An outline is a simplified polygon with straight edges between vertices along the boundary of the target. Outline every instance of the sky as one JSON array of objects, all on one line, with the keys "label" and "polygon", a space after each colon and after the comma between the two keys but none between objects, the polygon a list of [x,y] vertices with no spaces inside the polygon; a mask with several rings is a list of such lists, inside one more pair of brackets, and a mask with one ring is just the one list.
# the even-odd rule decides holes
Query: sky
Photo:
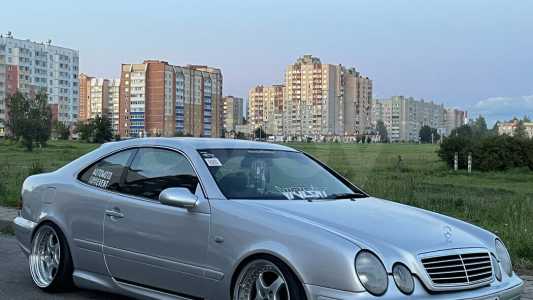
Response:
[{"label": "sky", "polygon": [[221,68],[224,76],[224,94],[246,97],[249,89],[256,85],[282,83],[284,68],[304,54],[311,54],[320,58],[322,62],[354,67],[374,81],[374,98],[402,95],[434,100],[447,106],[468,110],[471,117],[481,113],[491,122],[533,113],[533,1],[525,0],[445,0],[324,0],[320,1],[278,0],[199,1],[161,0],[142,1],[132,0],[82,1],[60,0],[27,0],[5,2],[0,11],[0,32],[12,31],[16,38],[44,41],[51,39],[54,44],[77,49],[80,53],[80,71],[95,76],[113,78],[118,77],[121,63],[139,63],[146,59],[160,59],[176,65],[203,64]]}]

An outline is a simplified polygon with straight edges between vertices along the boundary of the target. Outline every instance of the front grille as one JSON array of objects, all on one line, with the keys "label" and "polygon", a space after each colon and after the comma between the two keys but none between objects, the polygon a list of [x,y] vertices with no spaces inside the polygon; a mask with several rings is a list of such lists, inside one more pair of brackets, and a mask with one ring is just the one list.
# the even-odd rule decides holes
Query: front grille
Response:
[{"label": "front grille", "polygon": [[464,286],[477,285],[482,283],[491,281],[493,277],[491,259],[489,253],[485,252],[476,252],[474,253],[463,253],[450,255],[438,256],[422,258],[421,261],[432,282],[434,287],[459,286]]}]

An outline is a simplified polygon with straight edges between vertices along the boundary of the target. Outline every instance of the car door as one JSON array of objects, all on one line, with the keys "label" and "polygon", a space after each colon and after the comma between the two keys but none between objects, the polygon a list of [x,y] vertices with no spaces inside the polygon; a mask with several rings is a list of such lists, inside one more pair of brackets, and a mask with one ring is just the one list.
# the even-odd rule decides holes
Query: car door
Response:
[{"label": "car door", "polygon": [[[111,275],[118,281],[184,296],[203,297],[206,293],[206,270],[205,266],[209,231],[210,215],[209,203],[204,196],[196,174],[191,164],[184,154],[168,149],[148,147],[139,149],[125,173],[118,192],[111,196],[104,223],[104,256]],[[164,205],[157,200],[161,191],[171,187],[186,187],[199,198],[199,205],[192,210]]]},{"label": "car door", "polygon": [[72,257],[77,268],[81,270],[97,273],[107,274],[107,269],[105,265],[102,251],[103,243],[103,233],[104,211],[108,207],[109,196],[110,192],[116,189],[129,162],[136,149],[130,149],[111,154],[90,165],[79,173],[77,184],[64,189],[63,195],[68,201],[68,205],[61,206],[61,209],[65,210],[63,214],[67,217],[72,239]]}]

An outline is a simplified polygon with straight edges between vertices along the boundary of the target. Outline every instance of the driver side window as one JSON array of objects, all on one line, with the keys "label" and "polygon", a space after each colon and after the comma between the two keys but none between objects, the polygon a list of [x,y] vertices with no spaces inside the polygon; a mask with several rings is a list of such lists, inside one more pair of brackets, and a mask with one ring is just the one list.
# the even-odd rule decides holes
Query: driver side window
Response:
[{"label": "driver side window", "polygon": [[187,188],[194,194],[198,183],[198,179],[192,167],[186,157],[176,152],[168,150],[156,148],[140,148],[136,154],[129,168],[127,169],[124,182],[121,188],[121,192],[127,194],[157,200],[161,191],[168,188],[175,187],[180,187]]}]

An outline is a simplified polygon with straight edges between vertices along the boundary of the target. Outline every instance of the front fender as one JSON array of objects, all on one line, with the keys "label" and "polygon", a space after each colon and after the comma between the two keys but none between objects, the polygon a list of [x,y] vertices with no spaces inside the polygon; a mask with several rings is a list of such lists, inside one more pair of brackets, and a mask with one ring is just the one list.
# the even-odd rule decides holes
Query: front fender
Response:
[{"label": "front fender", "polygon": [[[247,204],[246,201],[212,200],[212,224],[208,258],[208,264],[225,273],[226,288],[230,288],[232,277],[243,261],[251,256],[259,254],[267,254],[278,258],[287,264],[303,284],[311,284],[349,291],[357,292],[364,291],[355,274],[354,261],[356,253],[361,249],[352,242],[331,232],[312,225],[267,211],[258,206]],[[224,243],[214,242],[222,238]],[[325,270],[335,270],[329,272]]]}]

